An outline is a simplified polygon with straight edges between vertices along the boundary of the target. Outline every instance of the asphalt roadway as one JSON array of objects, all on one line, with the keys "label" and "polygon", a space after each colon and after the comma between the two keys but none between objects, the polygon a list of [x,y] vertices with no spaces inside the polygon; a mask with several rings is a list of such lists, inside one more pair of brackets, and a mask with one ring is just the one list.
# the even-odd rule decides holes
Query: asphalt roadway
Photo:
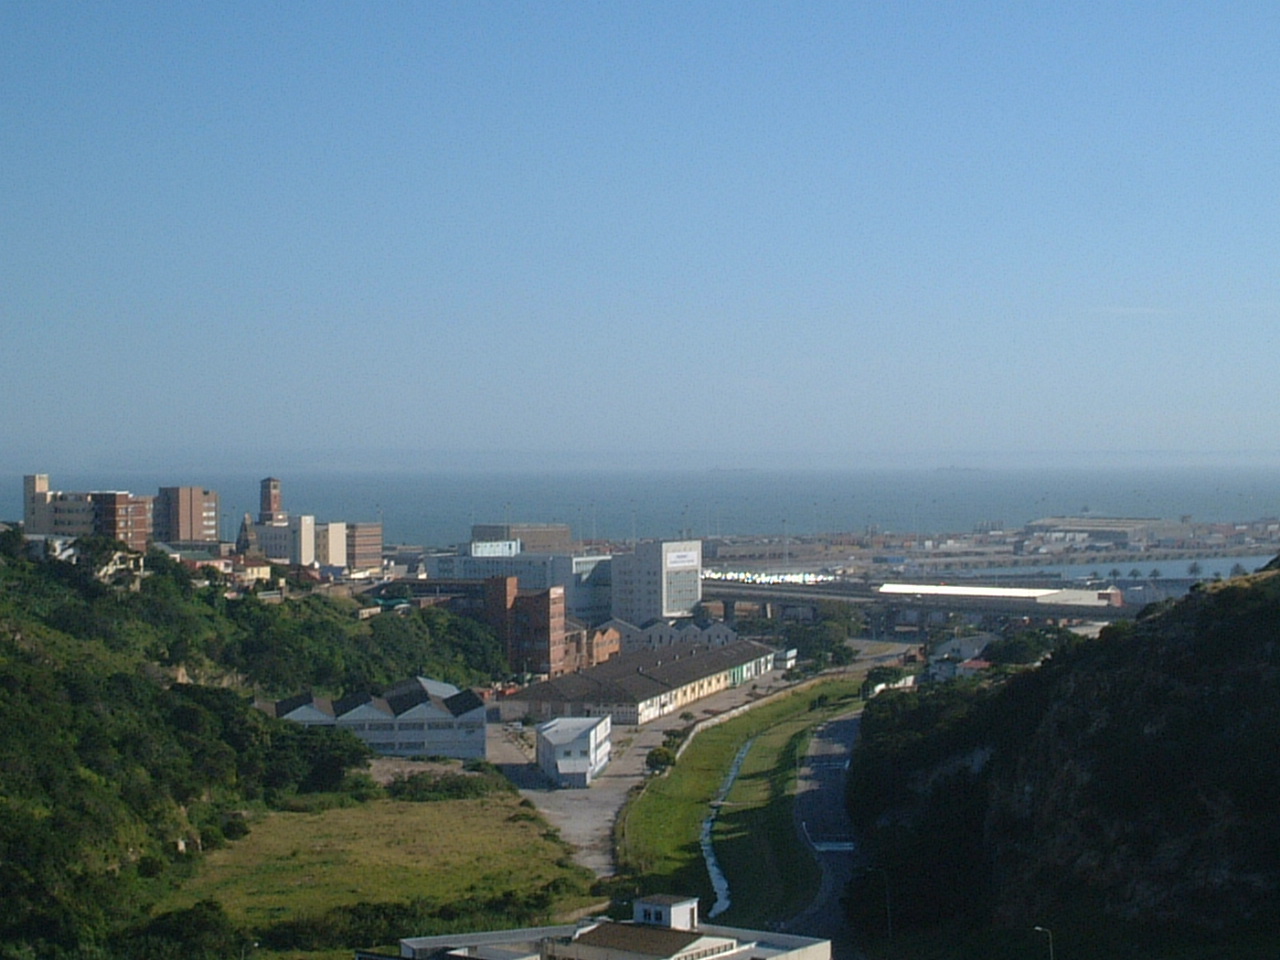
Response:
[{"label": "asphalt roadway", "polygon": [[814,731],[798,780],[795,807],[798,833],[811,848],[822,869],[820,888],[808,908],[785,924],[787,932],[830,939],[833,957],[842,960],[856,956],[852,933],[841,900],[855,869],[857,854],[845,801],[850,756],[860,728],[861,711],[835,718]]}]

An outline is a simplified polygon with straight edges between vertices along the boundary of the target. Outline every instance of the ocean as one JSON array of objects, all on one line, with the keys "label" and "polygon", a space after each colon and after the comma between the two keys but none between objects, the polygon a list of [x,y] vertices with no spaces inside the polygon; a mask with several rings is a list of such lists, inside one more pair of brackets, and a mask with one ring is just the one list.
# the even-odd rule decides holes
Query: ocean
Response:
[{"label": "ocean", "polygon": [[[472,523],[519,522],[565,522],[578,538],[621,540],[656,537],[754,535],[797,536],[876,529],[895,532],[964,533],[981,527],[1012,529],[1044,516],[1081,514],[1229,522],[1280,516],[1280,476],[1272,469],[1203,467],[1135,469],[742,470],[354,473],[314,471],[281,477],[285,510],[315,515],[319,520],[384,521],[386,542],[444,547],[466,541]],[[233,539],[244,513],[258,513],[258,476],[209,472],[201,474],[118,473],[111,475],[56,474],[50,477],[54,490],[123,489],[152,495],[160,485],[202,485],[218,490],[222,501],[222,536]],[[21,518],[22,474],[0,475],[0,518]]]}]

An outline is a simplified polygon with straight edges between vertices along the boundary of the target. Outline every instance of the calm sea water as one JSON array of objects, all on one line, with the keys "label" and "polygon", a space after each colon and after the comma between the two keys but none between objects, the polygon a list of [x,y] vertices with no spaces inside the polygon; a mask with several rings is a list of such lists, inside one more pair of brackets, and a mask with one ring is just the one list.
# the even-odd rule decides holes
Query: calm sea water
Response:
[{"label": "calm sea water", "polygon": [[[1089,512],[1099,515],[1163,518],[1191,516],[1200,521],[1228,522],[1280,516],[1280,475],[1263,468],[1189,468],[1181,469],[1114,470],[688,471],[359,474],[314,472],[281,476],[285,509],[327,520],[384,520],[387,541],[444,546],[467,540],[472,522],[566,522],[578,537],[622,540],[637,537],[805,534],[867,530],[937,533],[970,531],[981,525],[1013,528],[1045,516]],[[55,489],[128,489],[136,493],[154,493],[159,485],[201,484],[216,489],[222,498],[223,536],[233,537],[244,513],[258,510],[258,476],[209,473],[200,476],[141,474],[90,475],[60,474],[50,478]],[[21,474],[0,475],[0,517],[21,517]]]}]

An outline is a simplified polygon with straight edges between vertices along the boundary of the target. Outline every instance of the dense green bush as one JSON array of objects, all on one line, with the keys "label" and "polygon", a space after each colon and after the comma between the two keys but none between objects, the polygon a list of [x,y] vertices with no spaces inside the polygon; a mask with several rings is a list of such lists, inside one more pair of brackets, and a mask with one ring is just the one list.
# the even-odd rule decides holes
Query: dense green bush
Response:
[{"label": "dense green bush", "polygon": [[[204,905],[188,915],[139,924],[151,902],[188,873],[193,856],[244,836],[250,825],[240,811],[255,803],[279,806],[358,802],[380,794],[371,780],[347,775],[370,756],[367,747],[349,732],[284,724],[255,709],[237,682],[277,696],[312,688],[336,693],[374,689],[423,672],[460,684],[502,675],[506,667],[494,635],[480,624],[437,610],[359,622],[352,605],[312,596],[278,605],[228,597],[158,553],[147,557],[148,577],[117,587],[96,581],[91,565],[28,561],[17,537],[0,535],[0,956],[146,957],[235,955],[241,945],[215,910]],[[218,687],[172,682],[179,672],[219,680]],[[90,543],[103,556],[115,545]]]},{"label": "dense green bush", "polygon": [[421,772],[393,779],[386,787],[386,792],[392,799],[424,802],[479,798],[495,792],[506,792],[513,789],[508,781],[499,774],[479,773],[457,773],[447,772],[437,773]]}]

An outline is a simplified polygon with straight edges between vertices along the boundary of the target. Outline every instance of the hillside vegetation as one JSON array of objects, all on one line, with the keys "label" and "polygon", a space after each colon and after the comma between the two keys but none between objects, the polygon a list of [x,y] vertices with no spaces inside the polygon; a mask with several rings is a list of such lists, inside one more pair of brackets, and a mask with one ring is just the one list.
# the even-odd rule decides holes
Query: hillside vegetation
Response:
[{"label": "hillside vegetation", "polygon": [[941,925],[975,931],[973,955],[1000,956],[990,932],[1023,952],[1034,947],[1035,925],[1056,931],[1059,951],[1076,956],[1273,956],[1280,939],[1280,663],[1280,572],[1271,570],[1202,587],[1184,599],[1059,649],[1041,667],[1017,674],[1001,685],[961,684],[885,693],[868,704],[851,780],[850,807],[874,865],[854,882],[848,901],[861,931],[885,934],[884,884],[890,885],[897,935]]},{"label": "hillside vegetation", "polygon": [[236,928],[216,903],[205,902],[153,919],[150,906],[192,874],[202,854],[250,832],[254,810],[306,807],[303,797],[330,797],[323,804],[348,803],[380,795],[368,778],[346,772],[368,758],[366,746],[349,734],[332,729],[306,729],[274,720],[251,708],[247,690],[172,682],[180,675],[250,685],[269,694],[373,689],[421,672],[463,684],[501,674],[506,669],[493,635],[477,624],[436,611],[357,622],[352,607],[313,597],[272,607],[251,598],[228,600],[217,586],[203,586],[163,557],[148,557],[151,573],[131,589],[104,586],[82,566],[25,560],[20,536],[0,532],[0,956],[227,956],[239,950],[251,932]]}]

